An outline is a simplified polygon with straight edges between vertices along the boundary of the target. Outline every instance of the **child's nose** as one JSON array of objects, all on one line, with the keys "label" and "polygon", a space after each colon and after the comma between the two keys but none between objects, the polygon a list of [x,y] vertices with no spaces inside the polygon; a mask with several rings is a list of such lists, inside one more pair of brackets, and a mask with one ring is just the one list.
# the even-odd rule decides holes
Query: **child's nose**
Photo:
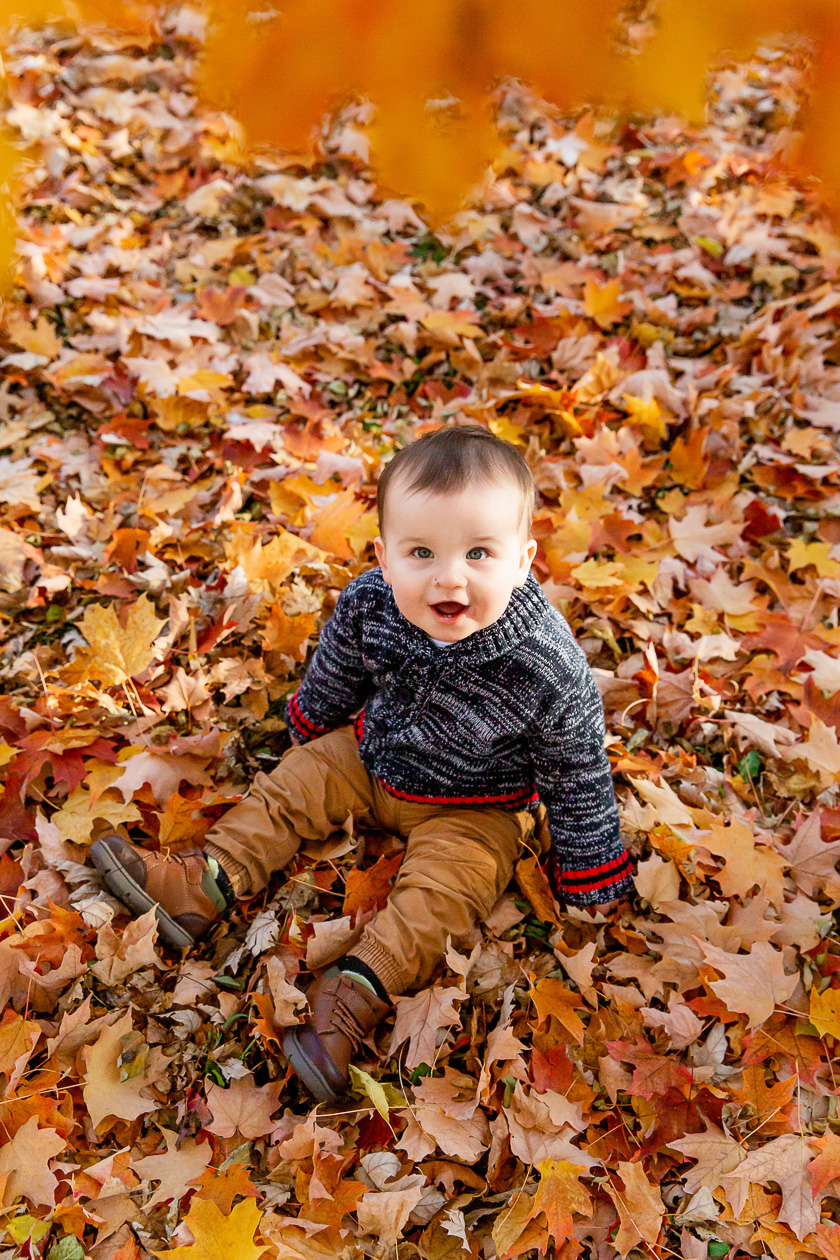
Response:
[{"label": "child's nose", "polygon": [[449,589],[460,589],[466,585],[466,579],[463,567],[457,559],[452,561],[441,564],[435,579],[437,585],[442,588]]}]

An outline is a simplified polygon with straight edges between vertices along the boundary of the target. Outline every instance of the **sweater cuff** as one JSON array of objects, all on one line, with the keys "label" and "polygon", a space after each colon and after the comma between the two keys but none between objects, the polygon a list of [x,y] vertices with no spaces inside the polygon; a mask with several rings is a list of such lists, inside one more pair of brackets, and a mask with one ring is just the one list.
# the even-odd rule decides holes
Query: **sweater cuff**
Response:
[{"label": "sweater cuff", "polygon": [[564,867],[556,855],[552,865],[553,882],[558,900],[577,906],[584,906],[605,903],[628,896],[634,891],[631,863],[628,852],[624,851],[615,857],[592,867],[572,869]]},{"label": "sweater cuff", "polygon": [[298,692],[295,692],[288,700],[286,706],[286,717],[287,723],[297,743],[305,743],[325,733],[327,728],[311,721],[304,713],[298,701]]}]

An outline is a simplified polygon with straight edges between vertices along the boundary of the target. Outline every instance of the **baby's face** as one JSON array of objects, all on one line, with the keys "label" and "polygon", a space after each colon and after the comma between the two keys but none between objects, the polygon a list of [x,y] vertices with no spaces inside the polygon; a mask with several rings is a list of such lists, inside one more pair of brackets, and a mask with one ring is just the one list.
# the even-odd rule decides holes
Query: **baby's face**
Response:
[{"label": "baby's face", "polygon": [[455,643],[494,623],[506,611],[513,589],[525,583],[538,544],[527,537],[519,488],[512,480],[472,483],[457,493],[405,492],[396,477],[388,492],[384,537],[375,539],[375,550],[386,582],[391,585],[397,606],[405,618],[434,638]]}]

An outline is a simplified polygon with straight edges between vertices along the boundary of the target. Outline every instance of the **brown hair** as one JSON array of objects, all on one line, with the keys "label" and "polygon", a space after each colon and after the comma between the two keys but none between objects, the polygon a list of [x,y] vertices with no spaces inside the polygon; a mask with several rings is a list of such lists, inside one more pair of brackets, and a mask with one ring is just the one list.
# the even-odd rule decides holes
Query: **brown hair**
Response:
[{"label": "brown hair", "polygon": [[380,474],[377,489],[377,507],[381,534],[384,527],[384,509],[389,486],[395,475],[407,480],[407,492],[457,493],[472,481],[490,482],[500,477],[507,477],[515,482],[522,494],[523,512],[530,536],[535,495],[534,484],[528,465],[514,445],[496,437],[488,430],[476,425],[452,425],[420,438],[397,452]]}]

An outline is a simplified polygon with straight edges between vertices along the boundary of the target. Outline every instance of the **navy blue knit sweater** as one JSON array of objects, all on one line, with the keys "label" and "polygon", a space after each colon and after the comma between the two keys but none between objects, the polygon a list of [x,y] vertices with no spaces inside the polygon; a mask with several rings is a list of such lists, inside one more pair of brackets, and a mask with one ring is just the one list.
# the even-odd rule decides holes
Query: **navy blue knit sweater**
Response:
[{"label": "navy blue knit sweater", "polygon": [[446,648],[438,648],[426,633],[403,618],[378,567],[357,577],[341,593],[298,691],[288,700],[287,717],[296,739],[303,743],[347,723],[354,716],[362,763],[388,792],[404,800],[462,806],[485,805],[512,810],[535,809],[540,799],[546,807],[553,849],[549,869],[555,893],[561,901],[582,905],[608,901],[632,890],[629,858],[621,839],[610,765],[604,749],[605,724],[602,703],[586,659],[563,616],[550,605],[532,573],[523,587],[515,589],[504,613],[495,623]]}]

